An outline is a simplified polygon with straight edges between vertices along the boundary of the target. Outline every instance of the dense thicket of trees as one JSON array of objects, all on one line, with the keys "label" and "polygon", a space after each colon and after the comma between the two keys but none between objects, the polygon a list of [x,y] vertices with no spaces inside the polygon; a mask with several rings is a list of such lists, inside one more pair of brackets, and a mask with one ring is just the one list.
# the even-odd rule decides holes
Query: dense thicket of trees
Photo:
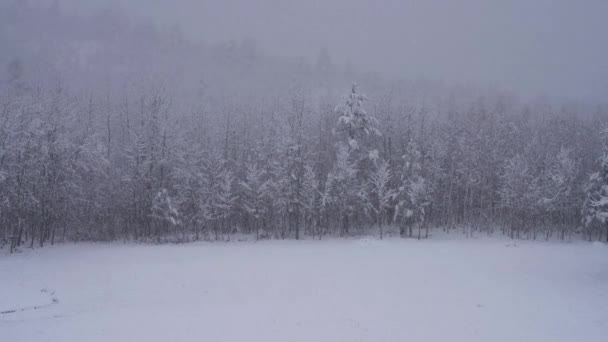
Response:
[{"label": "dense thicket of trees", "polygon": [[[261,238],[321,238],[327,235],[347,236],[366,230],[397,226],[403,237],[428,236],[429,229],[462,230],[467,234],[501,232],[515,238],[566,238],[576,231],[591,239],[608,238],[602,208],[606,206],[605,163],[598,163],[604,144],[599,128],[608,118],[607,107],[542,99],[524,100],[505,92],[453,87],[430,82],[385,81],[376,76],[338,68],[331,61],[327,49],[323,49],[316,64],[261,56],[252,42],[214,46],[191,44],[174,32],[167,33],[131,23],[118,14],[102,12],[87,22],[54,9],[36,9],[14,3],[0,10],[0,42],[12,55],[4,56],[0,87],[0,241],[33,246],[68,239],[164,241],[168,240],[229,239],[239,232]],[[36,37],[50,29],[61,32],[53,43]],[[347,81],[357,79],[369,97]]]}]

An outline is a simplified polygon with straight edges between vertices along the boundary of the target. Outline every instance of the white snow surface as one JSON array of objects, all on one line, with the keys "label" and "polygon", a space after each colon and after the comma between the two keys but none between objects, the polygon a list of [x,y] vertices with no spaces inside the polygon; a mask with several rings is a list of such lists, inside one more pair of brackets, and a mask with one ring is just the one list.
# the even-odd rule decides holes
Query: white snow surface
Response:
[{"label": "white snow surface", "polygon": [[317,241],[282,241],[164,245],[79,244],[58,246],[10,255],[0,254],[0,311],[17,310],[17,312],[0,314],[0,336],[3,341],[282,341],[552,341],[608,341],[608,246],[600,243],[570,243],[512,242],[502,239],[458,240],[441,239],[422,241],[393,239],[382,240],[360,239]]}]

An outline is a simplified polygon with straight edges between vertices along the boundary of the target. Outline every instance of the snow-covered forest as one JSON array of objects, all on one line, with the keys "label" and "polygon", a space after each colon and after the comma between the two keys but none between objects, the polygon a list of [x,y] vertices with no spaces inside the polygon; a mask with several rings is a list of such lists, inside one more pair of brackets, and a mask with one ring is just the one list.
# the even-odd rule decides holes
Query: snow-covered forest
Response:
[{"label": "snow-covered forest", "polygon": [[206,240],[228,240],[243,233],[258,239],[314,239],[372,233],[382,238],[390,227],[404,237],[426,237],[435,230],[466,234],[500,234],[519,239],[571,239],[608,240],[608,108],[603,102],[565,100],[548,96],[522,96],[502,89],[387,77],[333,61],[331,47],[319,48],[316,59],[275,57],[258,48],[255,39],[218,43],[196,43],[176,28],[158,28],[150,22],[133,20],[117,10],[98,11],[86,16],[73,15],[58,6],[31,6],[24,1],[0,2],[0,242],[4,245],[42,246],[62,241],[96,241],[129,240],[156,242]]}]

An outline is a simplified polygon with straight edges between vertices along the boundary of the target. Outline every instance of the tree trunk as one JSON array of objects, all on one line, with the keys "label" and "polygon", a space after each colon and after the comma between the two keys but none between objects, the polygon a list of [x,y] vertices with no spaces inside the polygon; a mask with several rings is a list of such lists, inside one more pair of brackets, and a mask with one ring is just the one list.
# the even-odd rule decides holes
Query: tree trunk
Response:
[{"label": "tree trunk", "polygon": [[300,236],[299,217],[299,215],[297,211],[294,213],[294,217],[295,233],[295,239],[298,240],[299,240]]}]

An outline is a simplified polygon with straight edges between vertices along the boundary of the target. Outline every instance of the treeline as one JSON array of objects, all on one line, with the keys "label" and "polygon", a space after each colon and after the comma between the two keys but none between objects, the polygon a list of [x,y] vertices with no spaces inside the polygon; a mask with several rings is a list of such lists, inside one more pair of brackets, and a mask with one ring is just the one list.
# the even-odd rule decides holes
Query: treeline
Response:
[{"label": "treeline", "polygon": [[[262,108],[226,113],[221,125],[205,124],[205,115],[174,118],[171,101],[159,88],[103,110],[69,95],[57,84],[47,89],[25,85],[15,76],[3,95],[0,122],[0,239],[33,246],[68,239],[102,240],[131,239],[153,241],[207,239],[227,239],[234,233],[255,234],[256,238],[321,238],[326,235],[348,236],[375,225],[381,237],[383,225],[399,225],[402,237],[428,232],[429,227],[462,228],[468,234],[498,230],[515,238],[563,238],[579,230],[587,180],[596,167],[601,145],[596,119],[552,112],[545,120],[529,113],[502,113],[500,104],[477,104],[464,113],[449,113],[446,118],[434,117],[425,111],[379,112],[380,121],[365,111],[365,98],[355,88],[335,106],[316,105],[308,94],[300,88],[267,111]],[[591,225],[583,231],[591,238],[601,238],[602,228]],[[11,65],[15,74],[20,66]]]},{"label": "treeline", "polygon": [[[600,128],[608,119],[607,107],[542,100],[523,101],[505,92],[472,90],[421,82],[389,82],[372,75],[339,69],[324,49],[316,63],[273,59],[257,53],[252,42],[235,46],[203,47],[131,26],[110,13],[97,18],[101,34],[91,20],[87,31],[77,29],[85,22],[54,12],[25,8],[18,2],[6,12],[0,44],[10,46],[17,56],[6,63],[0,82],[0,242],[34,247],[65,240],[103,240],[186,241],[202,239],[223,240],[240,233],[259,238],[322,238],[326,236],[349,236],[373,229],[382,237],[386,226],[397,227],[402,237],[426,237],[431,229],[504,234],[515,238],[566,239],[575,233],[589,239],[608,239],[604,223],[608,192],[608,159]],[[43,23],[61,32],[50,46],[36,36],[47,28]],[[349,90],[344,79],[360,79],[369,99],[354,86]],[[101,25],[109,20],[124,30],[117,36]],[[129,50],[129,45],[143,40],[144,50]]]}]

